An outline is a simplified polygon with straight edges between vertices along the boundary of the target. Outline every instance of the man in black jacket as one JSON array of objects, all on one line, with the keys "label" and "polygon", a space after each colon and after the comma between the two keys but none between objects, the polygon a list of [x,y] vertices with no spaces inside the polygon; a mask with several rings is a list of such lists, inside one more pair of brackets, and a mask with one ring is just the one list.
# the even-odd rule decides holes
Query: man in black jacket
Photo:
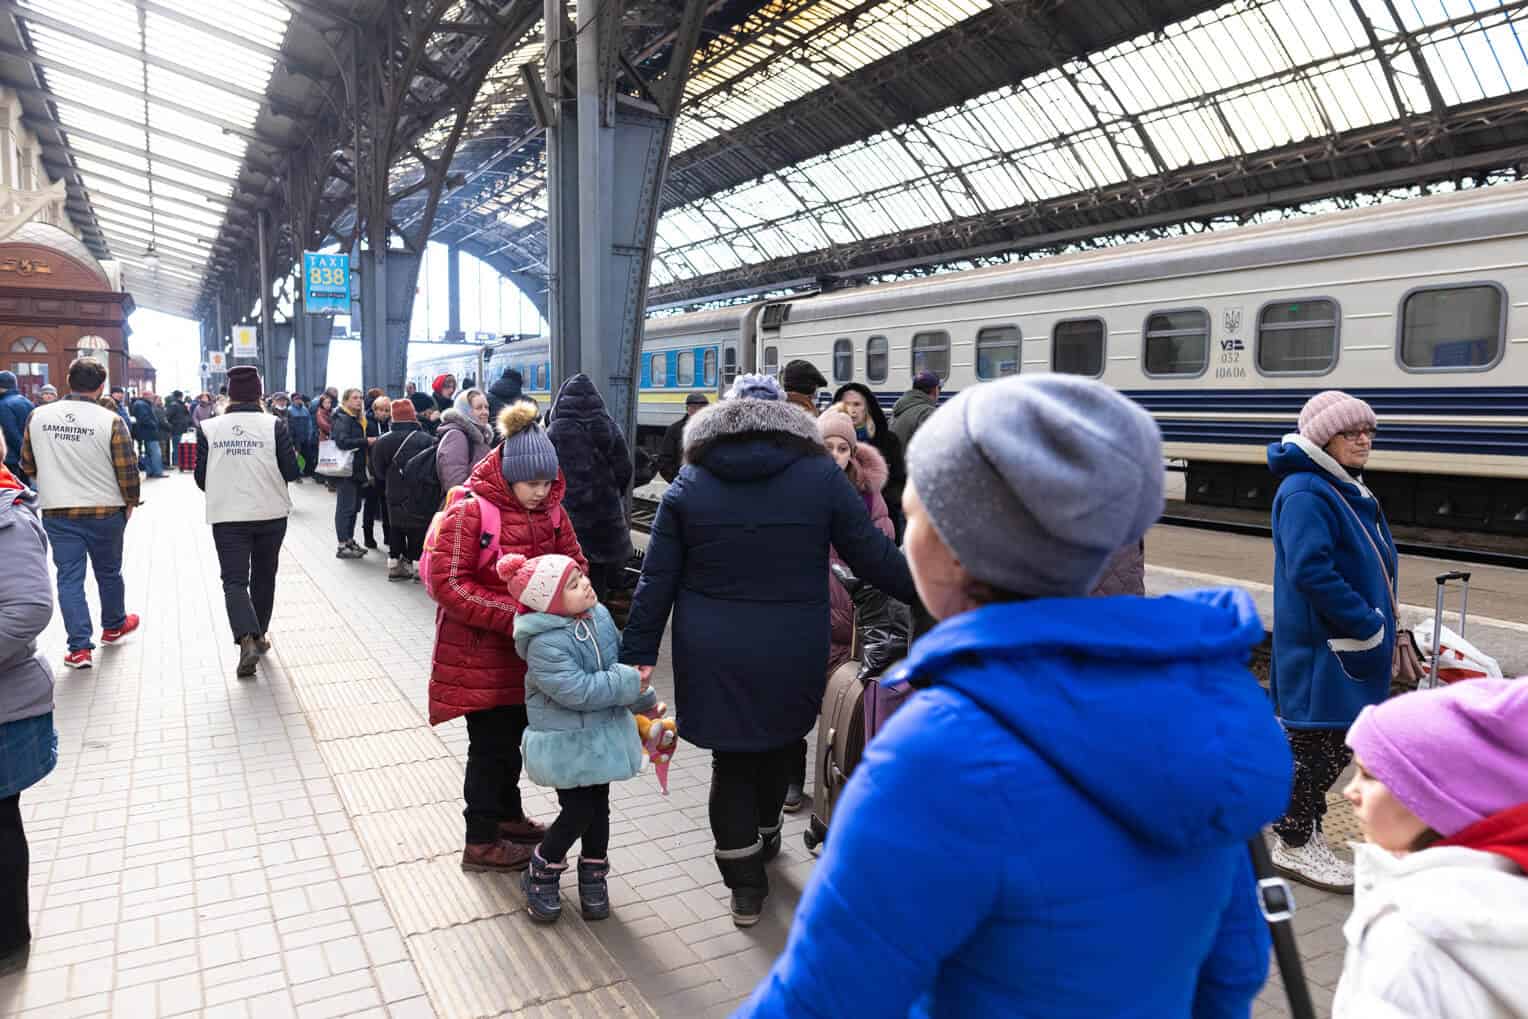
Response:
[{"label": "man in black jacket", "polygon": [[684,430],[690,418],[709,405],[709,397],[705,392],[695,391],[687,396],[685,402],[686,415],[670,424],[666,430],[661,443],[658,459],[658,471],[665,481],[672,483],[683,465],[682,444]]},{"label": "man in black jacket", "polygon": [[175,390],[166,405],[166,417],[170,433],[173,466],[180,467],[180,437],[192,427],[191,415],[182,391]]},{"label": "man in black jacket", "polygon": [[422,430],[412,402],[407,399],[391,401],[389,430],[371,448],[370,465],[383,499],[383,510],[386,515],[389,550],[388,580],[407,580],[418,575],[415,566],[422,554],[422,545],[429,521],[422,523],[406,518],[402,511],[407,501],[407,493],[398,489],[402,481],[394,476],[391,489],[388,480],[395,461],[406,464],[411,457],[428,449],[434,440]]},{"label": "man in black jacket", "polygon": [[530,400],[522,394],[523,376],[518,370],[506,367],[498,379],[487,390],[490,414],[490,422],[496,422],[500,411],[503,407],[521,400]]}]

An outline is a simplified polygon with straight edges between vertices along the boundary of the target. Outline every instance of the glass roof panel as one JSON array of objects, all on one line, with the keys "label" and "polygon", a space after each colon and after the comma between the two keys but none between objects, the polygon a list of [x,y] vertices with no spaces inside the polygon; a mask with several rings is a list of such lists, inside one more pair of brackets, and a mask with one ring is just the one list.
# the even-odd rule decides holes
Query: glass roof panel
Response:
[{"label": "glass roof panel", "polygon": [[[40,71],[43,83],[57,98],[54,105],[111,254],[126,266],[126,283],[139,305],[189,315],[209,248],[226,216],[234,185],[247,154],[247,142],[224,128],[253,128],[273,67],[272,55],[282,44],[290,14],[279,0],[159,0],[144,16],[141,50],[137,5],[129,0],[18,0],[17,10],[38,55],[49,63]],[[163,253],[159,277],[148,272],[142,256],[151,242]],[[121,89],[104,88],[85,78],[85,74],[120,82]],[[148,135],[145,154],[144,103],[145,61],[147,65]]]}]

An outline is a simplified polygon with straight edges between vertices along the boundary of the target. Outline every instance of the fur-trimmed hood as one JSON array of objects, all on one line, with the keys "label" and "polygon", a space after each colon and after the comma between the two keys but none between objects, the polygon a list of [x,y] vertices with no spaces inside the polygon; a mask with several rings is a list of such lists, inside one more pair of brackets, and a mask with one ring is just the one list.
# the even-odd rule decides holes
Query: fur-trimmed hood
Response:
[{"label": "fur-trimmed hood", "polygon": [[889,469],[885,459],[878,450],[867,441],[860,441],[855,445],[847,472],[851,481],[860,492],[883,492],[889,476]]},{"label": "fur-trimmed hood", "polygon": [[827,456],[813,419],[788,402],[750,399],[730,399],[706,408],[690,418],[683,435],[685,463],[702,466],[726,480],[741,480],[767,476],[777,473],[802,456]]}]

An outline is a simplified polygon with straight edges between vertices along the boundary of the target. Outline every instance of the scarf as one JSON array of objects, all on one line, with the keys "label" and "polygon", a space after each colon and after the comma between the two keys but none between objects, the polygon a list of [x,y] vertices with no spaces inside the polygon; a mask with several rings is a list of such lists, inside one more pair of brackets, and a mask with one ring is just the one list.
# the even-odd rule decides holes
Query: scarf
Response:
[{"label": "scarf", "polygon": [[1502,811],[1467,827],[1435,845],[1442,846],[1458,846],[1501,855],[1513,861],[1528,874],[1528,802]]},{"label": "scarf", "polygon": [[8,467],[0,464],[0,490],[18,490],[25,491],[26,487],[15,476]]}]

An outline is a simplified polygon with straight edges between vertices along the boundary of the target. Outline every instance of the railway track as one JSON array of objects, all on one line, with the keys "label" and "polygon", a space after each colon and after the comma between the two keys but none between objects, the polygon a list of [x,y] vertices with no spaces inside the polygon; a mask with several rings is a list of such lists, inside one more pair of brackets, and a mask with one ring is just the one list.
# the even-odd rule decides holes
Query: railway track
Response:
[{"label": "railway track", "polygon": [[[1486,549],[1402,539],[1396,539],[1398,553],[1406,555],[1517,569],[1528,569],[1528,554],[1498,549]],[[1267,524],[1244,520],[1197,516],[1180,511],[1171,511],[1160,518],[1161,525],[1251,536],[1272,540],[1272,528]],[[633,497],[632,528],[645,533],[649,531],[658,505],[657,500],[643,497]]]}]

